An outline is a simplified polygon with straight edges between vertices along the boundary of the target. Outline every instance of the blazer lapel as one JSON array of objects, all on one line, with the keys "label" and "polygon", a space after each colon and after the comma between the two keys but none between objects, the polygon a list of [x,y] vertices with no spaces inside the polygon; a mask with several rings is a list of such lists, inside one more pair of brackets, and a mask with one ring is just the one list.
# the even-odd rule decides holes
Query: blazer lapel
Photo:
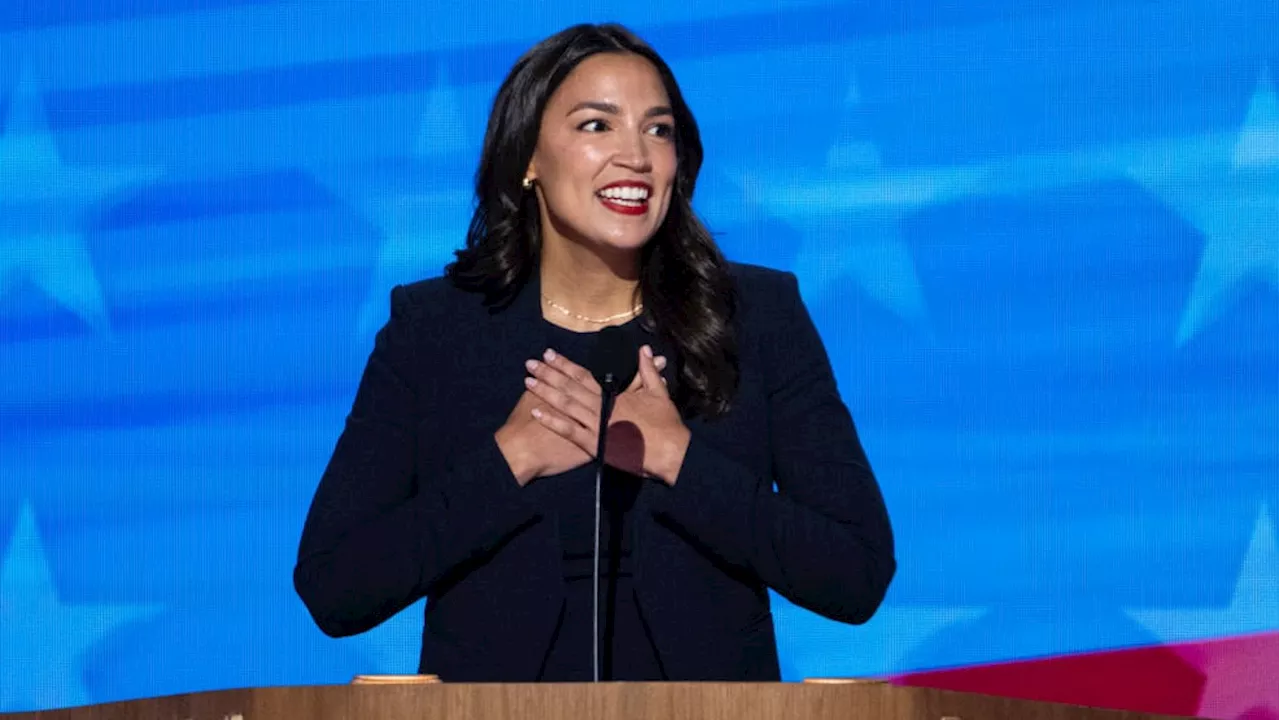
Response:
[{"label": "blazer lapel", "polygon": [[507,353],[515,351],[519,355],[509,359],[518,366],[526,359],[539,357],[547,345],[549,336],[541,311],[541,293],[539,273],[535,267],[531,276],[508,306],[500,310],[490,310],[488,331],[492,333],[493,346]]}]

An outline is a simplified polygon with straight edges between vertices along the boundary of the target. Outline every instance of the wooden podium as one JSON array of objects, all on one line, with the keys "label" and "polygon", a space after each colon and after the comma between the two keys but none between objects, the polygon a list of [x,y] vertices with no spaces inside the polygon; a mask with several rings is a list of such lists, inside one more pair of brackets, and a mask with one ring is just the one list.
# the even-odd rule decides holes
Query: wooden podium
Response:
[{"label": "wooden podium", "polygon": [[801,683],[417,684],[376,684],[261,688],[207,692],[30,713],[0,714],[4,720],[393,720],[401,719],[454,720],[544,719],[549,720],[761,720],[766,719],[809,720],[1154,720],[1162,716],[867,682],[807,682]]}]

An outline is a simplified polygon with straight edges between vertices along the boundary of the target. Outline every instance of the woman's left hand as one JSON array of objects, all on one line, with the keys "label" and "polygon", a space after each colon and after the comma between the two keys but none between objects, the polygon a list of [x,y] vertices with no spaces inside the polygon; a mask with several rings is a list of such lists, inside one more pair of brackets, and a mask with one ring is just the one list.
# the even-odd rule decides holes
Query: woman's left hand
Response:
[{"label": "woman's left hand", "polygon": [[[609,434],[605,460],[607,464],[639,476],[658,479],[669,485],[674,485],[690,441],[690,432],[683,422],[660,373],[665,359],[653,357],[651,348],[647,345],[639,350],[639,371],[631,386],[616,397],[608,428]],[[599,386],[587,370],[557,354],[549,353],[542,360],[529,362],[527,366],[535,381],[526,385],[552,412],[541,412],[538,419],[548,428],[573,442],[594,457],[596,452],[598,421],[602,396]]]}]

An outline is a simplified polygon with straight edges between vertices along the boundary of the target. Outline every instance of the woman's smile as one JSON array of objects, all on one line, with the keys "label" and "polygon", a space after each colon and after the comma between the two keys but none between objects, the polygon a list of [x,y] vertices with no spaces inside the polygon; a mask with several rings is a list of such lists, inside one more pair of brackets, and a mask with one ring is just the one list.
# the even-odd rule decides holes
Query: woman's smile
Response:
[{"label": "woman's smile", "polygon": [[623,215],[634,216],[647,214],[649,207],[649,198],[652,192],[652,187],[647,183],[636,181],[617,181],[606,186],[597,192],[596,196],[607,209]]}]

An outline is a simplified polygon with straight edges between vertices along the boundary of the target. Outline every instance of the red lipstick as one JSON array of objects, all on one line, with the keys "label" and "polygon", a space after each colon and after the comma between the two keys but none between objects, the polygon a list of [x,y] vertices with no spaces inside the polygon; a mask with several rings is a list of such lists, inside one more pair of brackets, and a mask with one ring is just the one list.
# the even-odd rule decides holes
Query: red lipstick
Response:
[{"label": "red lipstick", "polygon": [[652,188],[649,184],[638,181],[618,181],[602,187],[595,195],[607,209],[625,215],[636,216],[645,214],[648,210],[649,197],[652,193]]}]

